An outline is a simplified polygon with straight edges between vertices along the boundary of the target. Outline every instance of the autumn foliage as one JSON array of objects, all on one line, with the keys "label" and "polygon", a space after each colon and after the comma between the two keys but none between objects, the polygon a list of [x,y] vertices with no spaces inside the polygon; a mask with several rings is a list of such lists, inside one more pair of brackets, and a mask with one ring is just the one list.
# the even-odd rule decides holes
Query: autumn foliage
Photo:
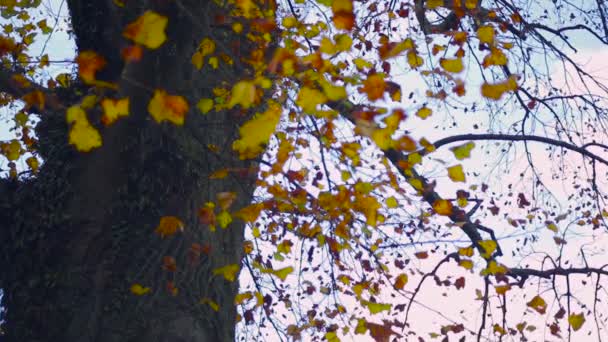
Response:
[{"label": "autumn foliage", "polygon": [[[369,1],[337,0],[284,1],[233,0],[213,2],[226,11],[210,19],[224,36],[203,34],[186,58],[192,71],[220,79],[199,98],[161,88],[150,89],[121,75],[129,86],[146,90],[146,117],[162,128],[188,130],[194,116],[218,116],[238,127],[224,138],[224,145],[205,144],[193,153],[210,153],[220,160],[229,154],[258,166],[253,170],[223,165],[205,176],[204,183],[257,174],[255,197],[242,200],[232,188],[214,193],[195,209],[196,227],[170,211],[149,219],[156,225],[142,226],[152,240],[171,241],[198,228],[215,235],[225,231],[243,236],[242,259],[208,269],[209,277],[242,284],[233,302],[239,314],[234,319],[240,336],[276,336],[288,340],[359,340],[363,335],[376,341],[452,338],[541,340],[541,336],[605,336],[601,311],[605,272],[600,257],[586,255],[584,244],[601,238],[606,229],[605,185],[607,136],[592,127],[605,124],[605,88],[587,71],[547,37],[569,43],[564,31],[590,31],[605,45],[606,33],[587,23],[560,28],[523,3],[461,0]],[[43,54],[36,64],[28,48],[51,33],[45,20],[34,22],[25,1],[0,1],[0,11],[18,24],[4,22],[0,40],[0,56],[3,60],[0,103],[9,109],[14,137],[0,143],[5,178],[17,182],[35,179],[46,161],[38,153],[34,124],[50,108],[63,114],[69,147],[82,155],[95,154],[118,130],[117,126],[134,114],[131,100],[117,80],[100,76],[108,66],[108,51],[79,50],[73,62],[77,72],[41,77],[50,62]],[[150,6],[122,28],[120,60],[127,67],[145,62],[147,57],[171,43],[172,12]],[[197,268],[219,248],[204,240],[179,245],[180,251],[157,260],[168,281],[124,283],[124,290],[142,302],[157,294],[181,298],[180,271]],[[544,58],[576,71],[587,92],[551,84],[551,76],[542,70]],[[207,295],[190,302],[218,313],[227,304]],[[567,200],[550,197],[552,188],[565,183]],[[441,312],[439,296],[463,312]],[[169,1],[172,11],[182,11],[178,0]],[[152,75],[164,66],[145,64]],[[57,89],[72,94],[67,101],[57,95]],[[113,1],[119,12],[129,1]],[[595,16],[603,18],[604,7],[597,5]],[[83,84],[89,92],[78,91],[73,84]],[[566,166],[550,164],[559,158]],[[548,333],[538,332],[546,322]],[[531,142],[545,144],[545,151]]]}]

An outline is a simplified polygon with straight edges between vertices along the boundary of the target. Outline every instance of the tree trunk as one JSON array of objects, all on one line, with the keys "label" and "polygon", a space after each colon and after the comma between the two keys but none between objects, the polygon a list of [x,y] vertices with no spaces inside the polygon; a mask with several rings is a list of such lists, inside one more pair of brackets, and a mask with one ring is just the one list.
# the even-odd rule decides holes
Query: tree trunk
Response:
[{"label": "tree trunk", "polygon": [[[0,231],[2,247],[0,285],[5,291],[4,305],[7,309],[4,341],[122,341],[145,342],[233,341],[236,316],[233,300],[238,290],[238,281],[230,282],[212,274],[212,269],[241,261],[244,225],[236,220],[226,228],[213,232],[199,221],[198,209],[207,202],[215,202],[217,192],[237,192],[237,199],[231,211],[247,205],[251,199],[256,173],[253,163],[240,160],[230,149],[244,115],[237,111],[212,112],[206,115],[198,114],[194,105],[200,98],[213,98],[212,88],[247,77],[247,68],[239,66],[238,55],[248,55],[245,41],[229,46],[234,39],[230,26],[217,21],[227,12],[212,1],[126,1],[126,8],[117,7],[112,0],[89,1],[68,0],[78,50],[95,50],[109,62],[97,78],[119,83],[118,94],[104,92],[103,97],[130,97],[130,116],[103,130],[103,147],[88,153],[78,153],[68,146],[64,112],[42,113],[38,131],[41,153],[46,160],[36,178],[25,182],[4,181],[1,185],[0,220],[7,224]],[[140,62],[123,64],[119,54],[121,48],[130,43],[122,37],[122,29],[149,8],[168,17],[167,42],[157,50],[146,50]],[[154,89],[165,89],[169,94],[185,96],[191,107],[183,127],[153,121],[146,109]],[[236,56],[234,66],[214,71],[207,67],[199,72],[189,60],[203,37],[225,42],[224,52]],[[184,232],[162,239],[154,231],[161,216],[176,216],[185,223]],[[196,262],[188,251],[193,242],[211,249]],[[150,293],[139,297],[129,292],[130,286],[136,283],[153,288]],[[209,179],[210,173],[223,168],[242,171],[221,179]],[[164,256],[174,257],[178,266],[175,272],[161,268]],[[204,297],[219,303],[220,310],[216,313],[210,305],[198,303]],[[92,122],[98,122],[99,114],[92,110],[87,114]],[[176,294],[166,288],[171,281],[177,289]],[[85,88],[84,92],[100,94],[99,90]],[[81,101],[75,97],[69,105]]]}]

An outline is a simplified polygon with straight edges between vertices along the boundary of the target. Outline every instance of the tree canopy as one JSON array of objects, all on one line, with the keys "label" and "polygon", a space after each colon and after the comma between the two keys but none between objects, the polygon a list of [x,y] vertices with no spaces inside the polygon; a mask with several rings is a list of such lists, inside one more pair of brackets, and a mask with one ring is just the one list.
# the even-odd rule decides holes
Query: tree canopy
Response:
[{"label": "tree canopy", "polygon": [[[6,247],[0,258],[0,286],[4,291],[3,334],[11,341],[79,340],[83,341],[348,340],[400,341],[606,339],[606,275],[608,143],[604,59],[608,54],[608,23],[604,1],[456,0],[223,0],[77,1],[8,0],[0,2],[0,103],[9,137],[0,142],[0,242]],[[57,34],[69,36],[74,44],[73,58],[53,60]]]}]

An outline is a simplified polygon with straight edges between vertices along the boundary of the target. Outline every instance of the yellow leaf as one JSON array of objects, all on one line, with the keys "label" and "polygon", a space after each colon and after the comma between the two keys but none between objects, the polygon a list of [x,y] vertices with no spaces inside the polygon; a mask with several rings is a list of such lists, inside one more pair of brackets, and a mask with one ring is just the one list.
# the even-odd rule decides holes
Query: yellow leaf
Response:
[{"label": "yellow leaf", "polygon": [[[537,295],[531,301],[527,303],[527,305],[536,311],[541,314],[545,314],[547,305],[543,298]],[[570,317],[569,320],[570,322]]]},{"label": "yellow leaf", "polygon": [[493,327],[493,332],[497,333],[501,335],[505,335],[507,333],[500,325],[496,324],[494,324]]},{"label": "yellow leaf", "polygon": [[142,286],[143,285],[137,284],[133,284],[130,288],[131,293],[140,296],[144,295],[150,292],[151,292],[151,288]]},{"label": "yellow leaf", "polygon": [[78,151],[87,152],[102,145],[101,136],[99,132],[89,122],[83,109],[76,105],[68,108],[66,116],[66,121],[72,124],[69,134],[69,143],[75,146]]},{"label": "yellow leaf", "polygon": [[390,304],[379,303],[375,303],[367,301],[362,301],[362,304],[366,306],[371,314],[376,314],[383,311],[387,311],[391,309],[392,305]]},{"label": "yellow leaf", "polygon": [[450,149],[458,160],[462,160],[470,157],[470,153],[473,148],[475,147],[475,143],[473,142],[468,142],[466,144],[451,148]]},{"label": "yellow leaf", "polygon": [[336,42],[335,46],[338,52],[342,52],[350,50],[353,41],[350,35],[344,34],[338,34],[334,36],[335,43]]},{"label": "yellow leaf", "polygon": [[474,266],[472,260],[462,259],[459,261],[459,265],[464,268],[468,270],[471,270],[473,267]]},{"label": "yellow leaf", "polygon": [[316,89],[308,87],[302,87],[299,92],[296,100],[296,104],[302,108],[305,113],[314,114],[317,110],[317,106],[326,102],[327,102],[327,98],[324,93]]},{"label": "yellow leaf", "polygon": [[102,99],[101,103],[104,113],[101,119],[102,123],[107,126],[115,122],[119,118],[124,116],[128,116],[129,112],[129,97],[115,100],[113,99]]},{"label": "yellow leaf", "polygon": [[379,99],[383,98],[386,86],[385,78],[383,74],[373,74],[368,77],[363,83],[363,87],[359,89],[360,92],[365,93],[370,101],[375,101]]},{"label": "yellow leaf", "polygon": [[26,159],[26,161],[27,164],[34,173],[37,172],[37,171],[39,167],[39,162],[37,158],[33,156],[30,157]]},{"label": "yellow leaf", "polygon": [[14,139],[9,143],[4,143],[0,146],[2,151],[4,155],[9,161],[13,161],[19,159],[19,158],[23,152],[23,150],[21,144],[18,140]]},{"label": "yellow leaf", "polygon": [[364,334],[366,333],[368,329],[367,327],[367,323],[365,319],[362,318],[357,320],[357,325],[355,329],[355,334]]},{"label": "yellow leaf", "polygon": [[231,108],[238,104],[240,104],[243,108],[247,109],[251,107],[257,100],[257,96],[255,84],[253,81],[240,81],[233,86],[230,100],[227,107]]},{"label": "yellow leaf", "polygon": [[56,80],[61,86],[65,88],[69,87],[71,82],[72,82],[71,79],[70,75],[66,73],[62,73],[58,75],[57,74]]},{"label": "yellow leaf", "polygon": [[494,40],[495,32],[494,28],[490,25],[486,25],[478,28],[477,33],[478,38],[482,44],[483,43],[492,44]]},{"label": "yellow leaf", "polygon": [[289,240],[283,240],[277,247],[277,252],[285,254],[289,254],[293,245],[293,243]]},{"label": "yellow leaf", "polygon": [[425,106],[425,107],[420,108],[416,113],[417,116],[423,119],[425,119],[431,115],[432,114],[432,110],[429,108]]},{"label": "yellow leaf", "polygon": [[206,304],[210,306],[214,311],[218,312],[220,308],[218,304],[214,301],[209,298],[205,297],[206,298],[202,298],[199,302],[201,304]]},{"label": "yellow leaf", "polygon": [[395,197],[393,195],[386,200],[387,207],[390,208],[396,208],[398,205],[398,203]]},{"label": "yellow leaf", "polygon": [[558,229],[555,223],[551,222],[551,223],[546,224],[546,227],[550,230],[557,233],[558,231]]},{"label": "yellow leaf", "polygon": [[160,123],[164,121],[169,121],[177,125],[183,125],[186,112],[187,114],[189,108],[188,104],[184,98],[178,95],[169,95],[163,90],[157,89],[148,105],[148,111],[157,122]]},{"label": "yellow leaf", "polygon": [[344,99],[348,96],[347,95],[345,87],[341,86],[337,86],[332,84],[328,82],[320,82],[323,89],[323,93],[328,99],[332,101],[336,101]]},{"label": "yellow leaf", "polygon": [[284,18],[283,17],[282,24],[285,28],[292,28],[297,26],[298,22],[298,21],[295,17],[291,16],[288,16]]},{"label": "yellow leaf", "polygon": [[507,291],[511,289],[511,286],[509,285],[504,285],[502,286],[495,286],[495,290],[497,294],[504,295]]},{"label": "yellow leaf", "polygon": [[403,289],[403,288],[407,283],[408,282],[408,278],[407,274],[400,274],[397,278],[394,284],[394,287],[399,290]]},{"label": "yellow leaf", "polygon": [[234,303],[235,305],[239,305],[253,298],[253,294],[250,292],[246,292],[244,293],[238,294],[235,296]]},{"label": "yellow leaf", "polygon": [[427,0],[426,3],[426,7],[429,9],[434,9],[438,7],[440,7],[444,5],[444,1],[442,0]]},{"label": "yellow leaf", "polygon": [[148,10],[135,21],[128,25],[123,32],[123,36],[137,43],[145,46],[150,49],[155,49],[161,46],[166,40],[165,28],[166,28],[168,22],[168,18],[152,11]]},{"label": "yellow leaf", "polygon": [[202,55],[203,57],[212,54],[215,50],[216,49],[216,45],[214,41],[208,38],[204,38],[201,42],[199,46],[199,51]]},{"label": "yellow leaf", "polygon": [[354,58],[353,62],[358,69],[370,68],[374,65],[372,63],[360,57],[355,59]]},{"label": "yellow leaf", "polygon": [[458,253],[459,255],[464,256],[470,257],[473,256],[474,252],[474,250],[472,246],[468,246],[470,247],[459,248]]},{"label": "yellow leaf", "polygon": [[448,174],[450,179],[455,182],[465,182],[465,176],[463,170],[462,165],[459,164],[448,168]]},{"label": "yellow leaf", "polygon": [[329,331],[331,332],[327,332],[324,337],[329,342],[339,342],[341,341],[337,335],[338,334],[334,331]]},{"label": "yellow leaf", "polygon": [[216,275],[221,275],[227,280],[232,282],[235,281],[237,276],[240,269],[240,266],[237,264],[230,264],[213,270],[213,274]]},{"label": "yellow leaf", "polygon": [[204,115],[213,109],[214,102],[212,99],[203,98],[197,103],[197,107]]},{"label": "yellow leaf", "polygon": [[415,69],[423,64],[423,58],[416,54],[416,52],[412,50],[409,50],[407,54],[407,59],[409,66]]},{"label": "yellow leaf", "polygon": [[440,60],[440,64],[442,68],[448,72],[455,73],[460,73],[463,69],[464,67],[461,58],[449,59],[441,58]]},{"label": "yellow leaf", "polygon": [[578,331],[581,328],[585,321],[585,318],[582,312],[579,314],[573,314],[569,315],[568,320],[568,321],[570,325],[574,331]]},{"label": "yellow leaf", "polygon": [[281,116],[282,110],[281,106],[277,103],[273,101],[269,101],[268,108],[264,113],[258,114],[252,119],[241,126],[239,130],[241,138],[235,141],[232,146],[233,150],[237,151],[241,159],[249,159],[254,158],[265,150],[265,147],[276,128]]},{"label": "yellow leaf", "polygon": [[501,264],[498,264],[495,260],[491,260],[488,265],[487,268],[481,271],[481,275],[493,275],[502,274],[506,273],[507,269],[506,267]]},{"label": "yellow leaf", "polygon": [[261,235],[261,233],[258,227],[257,226],[252,229],[252,234],[255,238],[259,238]]},{"label": "yellow leaf", "polygon": [[450,201],[443,199],[439,199],[434,202],[432,206],[436,213],[440,215],[447,216],[451,215],[453,210],[453,207]]},{"label": "yellow leaf", "polygon": [[215,57],[210,57],[208,61],[209,65],[214,69],[217,69],[219,65],[219,60],[218,58],[214,56]]},{"label": "yellow leaf", "polygon": [[287,267],[277,270],[273,270],[270,273],[276,276],[280,279],[284,281],[288,275],[292,273],[293,271],[293,267]]},{"label": "yellow leaf", "polygon": [[477,243],[482,247],[483,251],[485,252],[481,253],[481,256],[486,259],[490,258],[496,249],[497,245],[496,241],[492,240],[482,240]]},{"label": "yellow leaf", "polygon": [[174,216],[165,216],[161,218],[159,224],[155,230],[156,233],[163,237],[169,236],[173,235],[179,231],[183,231],[184,225],[182,221],[178,218]]},{"label": "yellow leaf", "polygon": [[500,82],[491,84],[489,83],[483,83],[481,87],[481,94],[485,97],[489,99],[495,100],[499,100],[503,95],[503,94],[507,92],[516,90],[518,88],[517,81],[517,76],[512,75],[507,80]]},{"label": "yellow leaf", "polygon": [[230,214],[226,211],[223,211],[216,215],[216,221],[220,226],[223,230],[224,229],[232,222],[232,218]]},{"label": "yellow leaf", "polygon": [[500,49],[496,48],[492,48],[490,54],[484,57],[482,64],[485,69],[489,66],[494,65],[502,66],[507,64],[507,58],[506,56]]}]

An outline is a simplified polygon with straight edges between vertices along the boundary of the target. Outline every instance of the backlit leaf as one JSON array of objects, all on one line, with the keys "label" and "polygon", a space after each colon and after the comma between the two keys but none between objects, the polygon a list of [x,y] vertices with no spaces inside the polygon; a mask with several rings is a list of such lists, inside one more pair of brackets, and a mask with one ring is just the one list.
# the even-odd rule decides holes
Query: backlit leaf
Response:
[{"label": "backlit leaf", "polygon": [[482,96],[486,97],[486,98],[494,100],[498,100],[507,92],[516,90],[518,88],[517,81],[517,76],[511,76],[506,80],[501,82],[490,84],[492,83],[483,83],[481,87],[481,92]]},{"label": "backlit leaf", "polygon": [[458,160],[462,160],[470,157],[470,153],[473,148],[475,147],[475,143],[473,142],[468,142],[468,143],[458,146],[451,148],[450,149]]},{"label": "backlit leaf", "polygon": [[362,301],[362,304],[367,307],[371,315],[372,314],[376,314],[381,312],[390,310],[392,306],[391,304],[380,303],[376,303],[367,301]]},{"label": "backlit leaf", "polygon": [[582,312],[579,314],[573,314],[569,315],[568,320],[568,321],[570,325],[574,331],[578,331],[581,328],[585,321],[585,318]]},{"label": "backlit leaf", "polygon": [[492,44],[494,40],[495,31],[492,25],[486,25],[478,28],[477,33],[478,39],[483,43]]},{"label": "backlit leaf", "polygon": [[425,106],[421,108],[416,112],[416,114],[417,116],[423,119],[425,119],[430,116],[431,116],[432,112],[433,111],[429,108]]},{"label": "backlit leaf", "polygon": [[490,258],[496,249],[497,245],[496,241],[492,240],[482,240],[478,242],[479,246],[481,246],[484,251],[481,255],[482,257],[486,259]]},{"label": "backlit leaf", "polygon": [[463,63],[461,58],[450,59],[442,58],[440,60],[440,64],[442,68],[448,72],[455,73],[460,73],[464,68]]},{"label": "backlit leaf", "polygon": [[544,314],[546,311],[547,305],[544,299],[541,297],[537,295],[531,301],[527,303],[527,306],[530,307],[536,311],[541,314]]}]

